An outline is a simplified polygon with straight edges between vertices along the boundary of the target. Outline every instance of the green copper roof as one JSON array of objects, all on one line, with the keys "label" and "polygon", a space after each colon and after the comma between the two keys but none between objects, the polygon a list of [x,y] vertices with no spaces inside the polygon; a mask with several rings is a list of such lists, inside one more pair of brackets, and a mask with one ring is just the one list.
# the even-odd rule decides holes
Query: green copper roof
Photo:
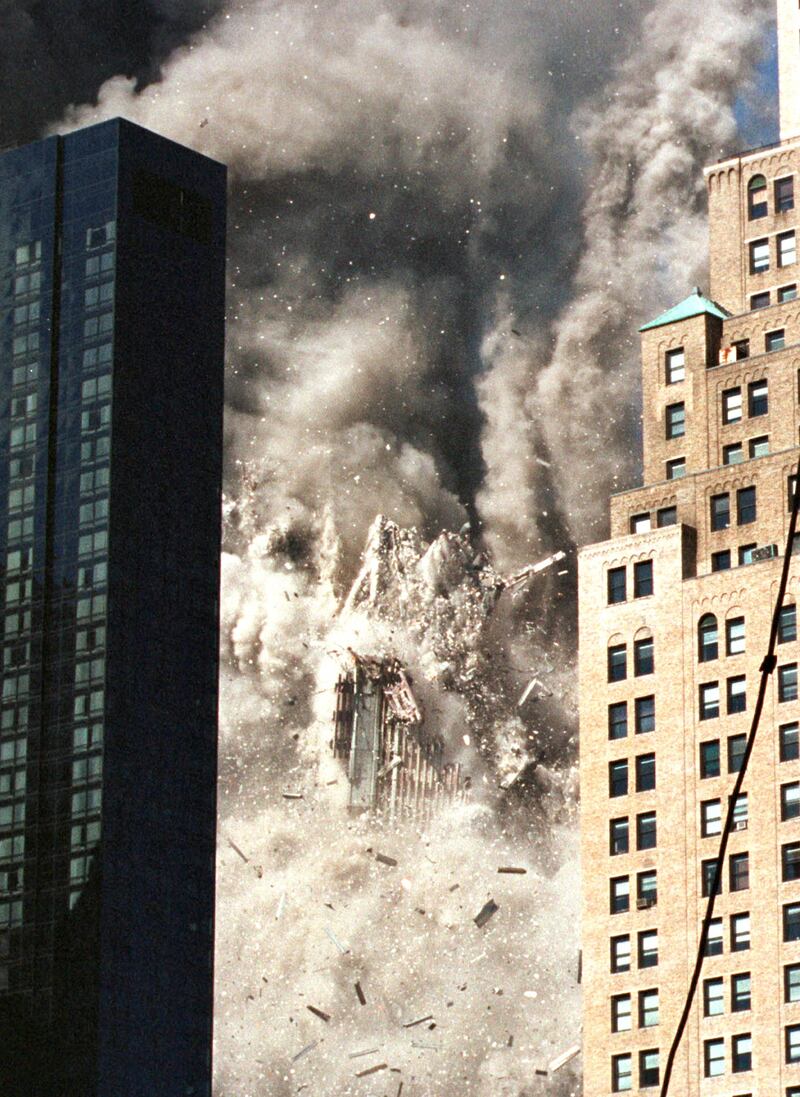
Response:
[{"label": "green copper roof", "polygon": [[726,319],[732,314],[715,302],[703,295],[697,286],[692,294],[670,309],[664,312],[655,319],[639,328],[641,332],[664,325],[707,313],[722,319]]}]

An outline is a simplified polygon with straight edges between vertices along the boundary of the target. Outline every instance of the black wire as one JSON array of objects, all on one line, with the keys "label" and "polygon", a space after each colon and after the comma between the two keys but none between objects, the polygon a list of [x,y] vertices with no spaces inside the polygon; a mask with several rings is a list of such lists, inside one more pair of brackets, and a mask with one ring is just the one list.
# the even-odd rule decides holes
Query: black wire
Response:
[{"label": "black wire", "polygon": [[685,1003],[666,1062],[660,1097],[667,1097],[675,1059],[684,1033],[701,975],[709,928],[713,915],[718,887],[720,883],[736,801],[744,781],[758,728],[770,677],[777,663],[775,652],[781,611],[786,591],[789,570],[800,505],[800,459],[796,471],[789,526],[779,589],[772,617],[768,648],[760,668],[761,675],[758,693],[746,746],[740,769],[729,800],[714,876],[703,922],[695,964]]}]

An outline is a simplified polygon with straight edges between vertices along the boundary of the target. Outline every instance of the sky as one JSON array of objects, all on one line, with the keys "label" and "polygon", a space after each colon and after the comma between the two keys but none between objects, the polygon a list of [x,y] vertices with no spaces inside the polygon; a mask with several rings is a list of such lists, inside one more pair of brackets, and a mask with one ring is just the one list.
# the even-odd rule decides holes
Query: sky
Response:
[{"label": "sky", "polygon": [[[776,137],[772,3],[762,0],[676,0],[460,0],[65,0],[57,5],[0,0],[0,148],[121,114],[227,163],[230,172],[217,983],[216,1097],[395,1093],[386,1080],[404,1080],[404,1095],[519,1096],[544,1092],[534,1072],[579,1038],[575,655],[575,547],[607,535],[607,495],[637,482],[640,400],[637,327],[706,282],[704,163]],[[348,648],[405,660],[452,757],[474,775],[474,796],[425,828],[388,828],[344,812],[344,781],[327,748],[338,654]],[[551,569],[519,597],[502,599],[490,615],[476,609],[467,559],[481,553],[501,575],[560,549],[568,553],[564,576]],[[388,577],[373,603],[347,599],[379,514],[403,551],[380,563]],[[351,1055],[374,1047],[399,1074],[378,1074],[375,1089],[355,1077]],[[580,1059],[559,1073],[548,1093],[563,1097],[579,1092]],[[437,1028],[415,1042],[401,1026],[415,1012],[435,1014]],[[501,892],[492,871],[509,857],[529,870]],[[517,701],[534,673],[551,696],[522,708]],[[502,909],[480,933],[471,918],[492,895]],[[373,859],[378,841],[400,864],[388,875]],[[530,779],[511,793],[500,788],[521,769]],[[369,1008],[353,998],[354,978],[368,989]],[[331,1014],[330,1025],[306,1011],[308,1002]],[[287,787],[303,789],[303,801],[283,800]]]}]

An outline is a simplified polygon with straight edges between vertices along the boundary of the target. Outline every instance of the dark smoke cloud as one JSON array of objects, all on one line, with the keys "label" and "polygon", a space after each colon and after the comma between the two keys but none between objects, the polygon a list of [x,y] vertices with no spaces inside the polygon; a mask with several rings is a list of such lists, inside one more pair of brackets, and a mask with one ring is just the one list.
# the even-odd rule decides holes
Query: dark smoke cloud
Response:
[{"label": "dark smoke cloud", "polygon": [[46,0],[0,0],[0,147],[36,139],[42,126],[57,119],[69,102],[92,100],[101,84],[111,76],[123,73],[144,84],[156,77],[161,61],[193,32],[200,30],[221,6],[222,0]]}]

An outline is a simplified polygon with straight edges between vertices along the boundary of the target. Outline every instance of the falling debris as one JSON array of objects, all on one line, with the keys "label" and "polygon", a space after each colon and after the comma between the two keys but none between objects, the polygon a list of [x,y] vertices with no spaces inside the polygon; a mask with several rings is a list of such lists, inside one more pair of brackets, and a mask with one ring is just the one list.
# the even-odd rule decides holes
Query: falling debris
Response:
[{"label": "falling debris", "polygon": [[552,691],[546,689],[538,678],[534,677],[526,687],[518,702],[518,707],[522,707],[530,695],[536,690],[536,695],[532,700],[537,701],[552,696]]},{"label": "falling debris", "polygon": [[340,953],[344,955],[348,951],[338,940],[332,931],[327,927],[325,927],[325,932]]},{"label": "falling debris", "polygon": [[554,554],[540,561],[535,564],[526,566],[503,581],[503,584],[506,589],[512,589],[519,586],[532,576],[539,573],[565,558],[567,554],[563,551],[559,551]]},{"label": "falling debris", "polygon": [[284,891],[280,896],[279,900],[275,915],[275,919],[278,920],[280,919],[283,913],[285,906],[286,898],[286,894]]},{"label": "falling debris", "polygon": [[579,986],[582,982],[582,949],[578,949],[577,968],[577,978],[576,980]]},{"label": "falling debris", "polygon": [[306,1055],[320,1043],[320,1040],[316,1040],[303,1048],[292,1058],[292,1062],[296,1062]]},{"label": "falling debris", "polygon": [[360,982],[356,982],[354,985],[356,994],[361,1005],[366,1005],[366,998],[362,988]]},{"label": "falling debris", "polygon": [[387,1069],[388,1064],[382,1063],[357,1073],[356,1073],[355,1077],[360,1078],[365,1077],[376,1073],[383,1070]]},{"label": "falling debris", "polygon": [[353,1059],[364,1056],[369,1055],[376,1054],[381,1048],[371,1048],[373,1049],[368,1049],[351,1053],[349,1054],[349,1058]]},{"label": "falling debris", "polygon": [[549,1062],[548,1069],[553,1074],[567,1064],[579,1054],[581,1049],[580,1043],[569,1048],[564,1052]]},{"label": "falling debris", "polygon": [[244,863],[249,864],[249,860],[239,847],[228,837],[228,843],[233,850],[237,853]]},{"label": "falling debris", "polygon": [[439,1050],[438,1045],[429,1045],[413,1041],[411,1045],[414,1048],[432,1050]]},{"label": "falling debris", "polygon": [[327,1023],[331,1020],[331,1015],[320,1009],[312,1005],[307,1005],[306,1008],[313,1014],[318,1017],[325,1022]]},{"label": "falling debris", "polygon": [[536,1076],[547,1077],[548,1075],[548,1071],[543,1069],[537,1068],[534,1072]]},{"label": "falling debris", "polygon": [[552,467],[551,463],[537,456],[536,462],[543,467],[548,468],[548,469]]},{"label": "falling debris", "polygon": [[496,871],[500,874],[511,874],[520,875],[527,874],[527,869],[523,867],[499,867]]},{"label": "falling debris", "polygon": [[433,1015],[428,1014],[424,1016],[403,1024],[402,1028],[411,1028],[423,1023],[429,1021],[433,1020]]},{"label": "falling debris", "polygon": [[375,856],[375,859],[380,863],[391,867],[395,867],[398,865],[398,861],[391,857],[378,852]]},{"label": "falling debris", "polygon": [[282,794],[283,798],[287,800],[301,800],[304,798],[304,794],[301,792],[294,792],[284,791]]},{"label": "falling debris", "polygon": [[483,907],[473,920],[478,928],[483,928],[499,909],[499,905],[495,903],[491,898]]}]

